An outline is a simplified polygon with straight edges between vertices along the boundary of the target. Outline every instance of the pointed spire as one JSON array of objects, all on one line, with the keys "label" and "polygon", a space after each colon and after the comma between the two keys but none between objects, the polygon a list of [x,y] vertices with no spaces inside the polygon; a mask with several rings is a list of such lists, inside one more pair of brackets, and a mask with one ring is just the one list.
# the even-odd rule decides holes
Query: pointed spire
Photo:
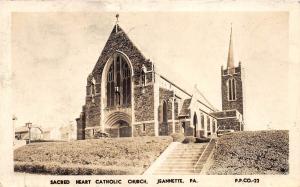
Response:
[{"label": "pointed spire", "polygon": [[234,59],[233,50],[232,35],[232,22],[231,24],[231,30],[230,34],[229,49],[228,54],[227,65],[227,69],[231,70],[229,72],[235,71],[234,70]]}]

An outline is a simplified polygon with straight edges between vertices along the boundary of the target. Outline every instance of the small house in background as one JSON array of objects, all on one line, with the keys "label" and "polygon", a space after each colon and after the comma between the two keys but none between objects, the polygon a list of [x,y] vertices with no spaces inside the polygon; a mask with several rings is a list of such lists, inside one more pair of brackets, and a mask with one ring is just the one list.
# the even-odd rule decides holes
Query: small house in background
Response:
[{"label": "small house in background", "polygon": [[75,125],[72,123],[69,124],[65,126],[62,126],[59,128],[61,137],[61,140],[68,141],[72,140],[76,140],[77,130],[75,129]]},{"label": "small house in background", "polygon": [[[53,127],[48,127],[32,126],[30,129],[30,140],[33,141],[39,140],[43,140],[48,141],[46,140],[53,141],[57,140],[61,141],[65,141],[76,140],[77,138],[77,131],[76,127],[73,122],[68,123],[70,124]],[[29,128],[26,126],[15,127],[15,140],[29,140]]]},{"label": "small house in background", "polygon": [[[20,140],[29,140],[29,131],[28,127],[24,126],[20,126],[22,127],[17,127],[15,130],[15,139]],[[30,133],[30,139],[33,140],[38,140],[42,139],[43,135],[41,128],[37,127],[39,128],[31,128]]]},{"label": "small house in background", "polygon": [[59,127],[54,127],[44,128],[43,133],[43,140],[61,140],[65,141],[76,140],[76,132],[75,125],[71,123],[72,124],[64,125],[63,125]]},{"label": "small house in background", "polygon": [[58,127],[54,127],[52,128],[44,128],[43,133],[43,140],[60,140],[60,131]]}]

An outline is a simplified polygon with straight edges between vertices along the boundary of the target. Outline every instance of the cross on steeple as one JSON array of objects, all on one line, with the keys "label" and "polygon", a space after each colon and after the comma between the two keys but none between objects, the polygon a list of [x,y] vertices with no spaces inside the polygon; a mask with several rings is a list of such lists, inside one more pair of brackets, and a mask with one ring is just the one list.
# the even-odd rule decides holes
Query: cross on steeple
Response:
[{"label": "cross on steeple", "polygon": [[119,14],[117,13],[115,17],[116,17],[116,34],[118,31],[118,25],[119,19],[118,21],[119,17]]}]

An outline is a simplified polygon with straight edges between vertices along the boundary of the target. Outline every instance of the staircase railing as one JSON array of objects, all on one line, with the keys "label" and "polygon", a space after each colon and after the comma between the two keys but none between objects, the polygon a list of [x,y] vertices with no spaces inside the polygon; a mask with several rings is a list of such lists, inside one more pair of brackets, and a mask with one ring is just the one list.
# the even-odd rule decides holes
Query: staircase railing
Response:
[{"label": "staircase railing", "polygon": [[[211,138],[209,142],[206,146],[202,153],[201,154],[199,158],[194,166],[193,171],[194,169],[194,173],[196,173],[196,169],[198,165],[198,164],[203,156],[205,152],[214,138]],[[216,131],[217,134],[218,130],[219,126]]]}]

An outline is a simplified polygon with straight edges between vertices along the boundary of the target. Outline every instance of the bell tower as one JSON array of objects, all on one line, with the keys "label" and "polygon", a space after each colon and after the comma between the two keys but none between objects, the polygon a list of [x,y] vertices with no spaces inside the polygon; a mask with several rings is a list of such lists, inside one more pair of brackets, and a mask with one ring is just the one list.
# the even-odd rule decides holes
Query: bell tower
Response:
[{"label": "bell tower", "polygon": [[232,34],[232,25],[231,27],[229,45],[227,63],[227,67],[224,69],[222,65],[221,70],[221,79],[222,101],[222,110],[232,110],[236,109],[237,110],[242,114],[243,114],[243,99],[242,78],[242,73],[241,62],[239,62],[238,66],[235,66],[234,61],[233,45]]}]

